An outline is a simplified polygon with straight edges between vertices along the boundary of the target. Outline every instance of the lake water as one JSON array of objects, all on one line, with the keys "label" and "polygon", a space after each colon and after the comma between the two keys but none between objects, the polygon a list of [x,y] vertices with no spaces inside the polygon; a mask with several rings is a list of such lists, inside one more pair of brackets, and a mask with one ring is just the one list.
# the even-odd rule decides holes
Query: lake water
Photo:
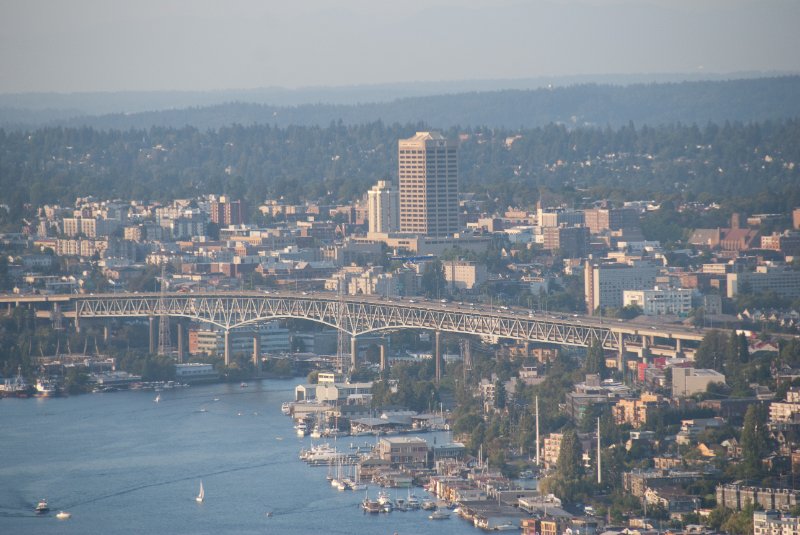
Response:
[{"label": "lake water", "polygon": [[[199,386],[163,391],[159,403],[154,402],[155,393],[148,391],[112,392],[61,398],[0,399],[0,533],[125,534],[154,533],[181,534],[261,533],[422,534],[481,533],[459,518],[430,522],[425,511],[394,512],[390,514],[365,515],[358,506],[365,493],[339,492],[326,481],[327,468],[308,466],[298,459],[299,448],[310,446],[310,438],[301,439],[295,436],[292,420],[281,413],[280,404],[292,398],[295,381],[268,380],[250,383],[248,388],[228,384]],[[47,498],[51,511],[43,516],[32,512],[40,498]],[[363,445],[365,437],[340,438],[340,449],[355,441]],[[72,513],[72,519],[61,521],[54,518],[59,509]],[[195,500],[202,479],[206,501],[199,505]],[[370,495],[375,498],[378,488],[370,486]],[[420,499],[427,495],[420,489],[415,490]],[[398,496],[405,497],[406,490],[397,490]],[[438,442],[449,438],[439,434]]]}]

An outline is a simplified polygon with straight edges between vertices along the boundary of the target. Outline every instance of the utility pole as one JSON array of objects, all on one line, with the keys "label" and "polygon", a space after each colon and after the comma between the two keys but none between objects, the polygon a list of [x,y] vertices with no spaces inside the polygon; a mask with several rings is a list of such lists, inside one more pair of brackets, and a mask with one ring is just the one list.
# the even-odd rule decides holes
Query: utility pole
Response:
[{"label": "utility pole", "polygon": [[598,485],[602,485],[601,462],[601,444],[600,421],[600,416],[597,419],[597,481]]},{"label": "utility pole", "polygon": [[535,460],[537,468],[540,465],[540,438],[539,415],[539,410],[538,395],[535,398],[535,416],[536,438],[536,455]]}]

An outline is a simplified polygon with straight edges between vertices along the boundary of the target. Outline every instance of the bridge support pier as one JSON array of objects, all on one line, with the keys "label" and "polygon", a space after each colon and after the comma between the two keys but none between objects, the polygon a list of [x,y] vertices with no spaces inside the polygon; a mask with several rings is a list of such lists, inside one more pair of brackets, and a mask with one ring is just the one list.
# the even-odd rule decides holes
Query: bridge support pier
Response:
[{"label": "bridge support pier", "polygon": [[54,330],[60,330],[63,328],[62,323],[62,316],[60,307],[59,303],[54,303],[53,308],[51,313],[51,317],[52,325]]},{"label": "bridge support pier", "polygon": [[184,329],[182,323],[178,322],[177,325],[177,357],[178,363],[183,363],[184,359],[184,339],[183,341],[184,333]]},{"label": "bridge support pier", "polygon": [[259,332],[256,332],[253,337],[253,353],[252,358],[256,373],[260,373],[260,364],[261,356],[260,343],[261,341]]},{"label": "bridge support pier", "polygon": [[438,385],[440,382],[442,374],[441,347],[441,331],[436,330],[435,333],[435,346],[434,350],[435,366],[435,383]]},{"label": "bridge support pier", "polygon": [[617,367],[619,372],[624,372],[625,368],[625,351],[623,334],[619,332],[618,350]]},{"label": "bridge support pier", "polygon": [[379,347],[380,353],[380,370],[382,373],[387,371],[388,367],[386,357],[386,347],[385,343],[381,343]]},{"label": "bridge support pier", "polygon": [[680,338],[676,338],[676,355],[682,353],[682,343]]},{"label": "bridge support pier", "polygon": [[149,353],[153,356],[156,352],[156,347],[155,316],[149,316]]},{"label": "bridge support pier", "polygon": [[358,353],[357,355],[358,345],[357,338],[355,335],[351,335],[350,341],[351,347],[351,371],[355,371],[358,366]]},{"label": "bridge support pier", "polygon": [[226,328],[224,331],[224,363],[227,367],[230,363],[230,331]]},{"label": "bridge support pier", "polygon": [[79,312],[76,307],[75,317],[74,322],[75,330],[76,334],[81,332],[80,327],[80,316]]}]

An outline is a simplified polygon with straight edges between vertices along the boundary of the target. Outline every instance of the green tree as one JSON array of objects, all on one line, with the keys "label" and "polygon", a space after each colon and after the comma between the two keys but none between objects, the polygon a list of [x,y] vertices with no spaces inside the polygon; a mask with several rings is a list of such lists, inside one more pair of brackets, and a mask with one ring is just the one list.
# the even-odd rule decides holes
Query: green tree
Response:
[{"label": "green tree", "polygon": [[443,264],[439,259],[426,263],[423,270],[420,282],[420,286],[423,294],[430,298],[439,298],[446,295],[446,283]]},{"label": "green tree", "polygon": [[495,383],[495,407],[498,409],[503,410],[506,408],[507,396],[505,386],[503,382],[498,379]]},{"label": "green tree", "polygon": [[543,481],[543,490],[554,494],[567,503],[574,503],[580,495],[583,489],[583,479],[584,471],[582,459],[582,450],[576,430],[570,429],[563,434],[555,473]]},{"label": "green tree", "polygon": [[768,452],[768,445],[765,438],[766,430],[764,411],[754,404],[749,406],[745,414],[743,426],[741,434],[742,456],[741,467],[742,476],[750,479],[759,477],[763,472],[762,460]]},{"label": "green tree", "polygon": [[706,368],[713,369],[723,373],[726,360],[726,356],[729,348],[727,336],[719,330],[712,330],[706,334],[697,350],[695,358],[695,363],[698,368]]},{"label": "green tree", "polygon": [[588,374],[598,374],[603,379],[607,378],[608,374],[608,371],[605,364],[605,352],[602,346],[602,342],[596,337],[587,351],[586,355],[585,372]]},{"label": "green tree", "polygon": [[741,510],[730,515],[722,525],[722,529],[733,535],[753,535],[754,530],[753,517],[753,513],[755,509],[752,503],[748,501],[742,508]]}]

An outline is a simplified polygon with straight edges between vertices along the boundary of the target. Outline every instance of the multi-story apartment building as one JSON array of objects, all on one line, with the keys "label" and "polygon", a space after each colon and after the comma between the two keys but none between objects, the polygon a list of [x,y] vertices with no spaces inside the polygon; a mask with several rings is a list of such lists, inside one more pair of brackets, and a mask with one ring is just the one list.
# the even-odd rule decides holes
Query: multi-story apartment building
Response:
[{"label": "multi-story apartment building", "polygon": [[795,298],[800,296],[800,271],[792,270],[784,267],[758,266],[755,272],[727,273],[727,298],[735,298],[742,290],[751,293],[760,293],[772,291],[783,297]]},{"label": "multi-story apartment building", "polygon": [[683,289],[663,288],[655,287],[654,289],[644,290],[623,290],[623,306],[628,306],[635,305],[642,309],[644,315],[650,316],[667,315],[686,315],[690,313],[692,309],[692,290],[688,289]]},{"label": "multi-story apartment building", "polygon": [[714,383],[720,383],[725,384],[725,375],[714,370],[708,369],[702,369],[674,367],[672,370],[672,393],[673,397],[683,397],[690,396],[696,393],[705,392],[709,384]]},{"label": "multi-story apartment building", "polygon": [[437,132],[417,132],[415,136],[398,142],[399,187],[399,224],[401,232],[433,236],[447,236],[459,232],[457,145]]},{"label": "multi-story apartment building", "polygon": [[587,256],[589,249],[590,237],[590,233],[588,228],[584,226],[570,226],[563,225],[556,227],[547,227],[543,229],[544,250],[558,251],[563,255],[570,258],[582,258]]},{"label": "multi-story apartment building", "polygon": [[388,180],[381,180],[368,191],[368,230],[370,234],[379,233],[388,233],[397,231],[399,227],[399,197],[398,192]]},{"label": "multi-story apartment building", "polygon": [[595,209],[589,209],[584,211],[585,224],[590,230],[594,234],[609,230],[629,229],[638,227],[639,223],[639,216],[636,210],[631,208],[597,208]]},{"label": "multi-story apartment building", "polygon": [[744,486],[735,483],[718,485],[716,489],[716,497],[717,505],[735,510],[740,510],[748,503],[766,510],[787,510],[800,504],[800,490],[780,488]]},{"label": "multi-story apartment building", "polygon": [[119,220],[109,220],[101,218],[93,218],[75,217],[73,218],[64,218],[62,221],[62,233],[69,237],[73,237],[81,235],[88,238],[94,238],[111,235],[119,226]]},{"label": "multi-story apartment building", "polygon": [[538,226],[543,228],[558,227],[562,225],[569,226],[583,226],[585,222],[584,212],[581,211],[569,210],[562,208],[543,208],[537,205],[537,220]]},{"label": "multi-story apartment building", "polygon": [[614,420],[618,425],[631,424],[635,429],[647,424],[648,420],[657,409],[665,404],[661,395],[646,392],[641,394],[638,399],[620,399],[612,408],[612,413]]},{"label": "multi-story apartment building", "polygon": [[770,423],[800,423],[800,402],[787,402],[774,401],[770,403],[769,412],[769,419]]},{"label": "multi-story apartment building", "polygon": [[585,296],[588,314],[593,314],[599,307],[621,308],[624,303],[623,294],[625,290],[641,290],[654,287],[656,283],[656,278],[660,271],[659,266],[647,261],[635,261],[631,264],[587,264],[584,269],[585,287]]},{"label": "multi-story apartment building", "polygon": [[[254,347],[254,338],[258,337],[260,354],[272,354],[291,351],[291,347],[289,331],[277,322],[270,322],[260,325],[231,330],[229,337],[230,349],[231,354],[245,354],[252,355]],[[224,333],[221,329],[202,327],[194,327],[189,329],[189,354],[203,354],[220,356],[224,354]]]},{"label": "multi-story apartment building", "polygon": [[428,450],[427,442],[423,439],[416,437],[389,437],[387,438],[381,438],[379,444],[379,454],[380,458],[393,464],[411,467],[422,467],[427,464]]},{"label": "multi-story apartment building", "polygon": [[228,196],[222,194],[219,198],[212,200],[210,204],[210,217],[212,222],[220,226],[239,225],[247,222],[246,206],[242,200],[233,200]]},{"label": "multi-story apartment building", "polygon": [[754,511],[753,516],[753,535],[800,535],[800,518],[773,510],[767,511]]},{"label": "multi-story apartment building", "polygon": [[471,290],[477,286],[485,282],[488,278],[487,270],[485,265],[473,262],[452,260],[454,261],[443,261],[444,274],[445,280],[449,283],[452,288]]},{"label": "multi-story apartment building", "polygon": [[779,251],[789,254],[797,254],[800,250],[800,233],[792,231],[786,231],[782,233],[774,233],[768,236],[761,236],[761,248]]}]

